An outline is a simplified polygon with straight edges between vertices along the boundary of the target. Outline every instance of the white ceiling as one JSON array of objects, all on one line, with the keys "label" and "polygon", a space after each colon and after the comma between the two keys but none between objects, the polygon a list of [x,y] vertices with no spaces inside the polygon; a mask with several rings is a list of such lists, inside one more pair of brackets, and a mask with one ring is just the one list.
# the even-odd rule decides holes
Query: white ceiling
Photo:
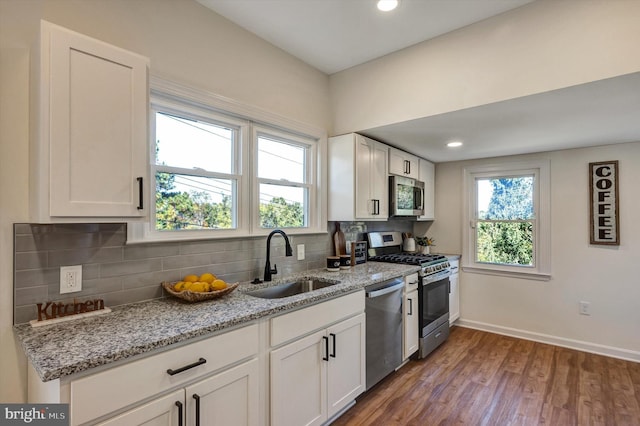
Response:
[{"label": "white ceiling", "polygon": [[[555,150],[636,141],[640,140],[640,73],[550,92],[372,129],[356,129],[362,133],[436,162],[450,161]],[[217,13],[322,71],[329,74],[363,63],[392,52],[524,5],[533,0],[401,0],[399,8],[387,14],[377,11],[374,0],[196,0]],[[461,148],[449,149],[444,145],[453,139],[465,142]]]}]

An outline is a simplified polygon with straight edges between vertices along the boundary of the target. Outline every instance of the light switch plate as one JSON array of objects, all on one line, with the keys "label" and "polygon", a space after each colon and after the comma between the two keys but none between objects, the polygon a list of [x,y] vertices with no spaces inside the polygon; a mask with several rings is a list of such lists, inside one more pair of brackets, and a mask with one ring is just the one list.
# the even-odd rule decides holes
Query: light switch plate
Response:
[{"label": "light switch plate", "polygon": [[297,260],[304,260],[305,258],[305,248],[304,244],[298,244],[297,247]]}]

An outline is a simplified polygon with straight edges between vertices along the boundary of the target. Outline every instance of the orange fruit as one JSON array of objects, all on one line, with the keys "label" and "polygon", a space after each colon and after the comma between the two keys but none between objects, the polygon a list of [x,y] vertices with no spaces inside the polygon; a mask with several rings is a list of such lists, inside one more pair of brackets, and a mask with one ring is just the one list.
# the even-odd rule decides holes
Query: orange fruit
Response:
[{"label": "orange fruit", "polygon": [[203,282],[212,283],[216,278],[216,276],[208,272],[203,274],[199,277],[198,281]]},{"label": "orange fruit", "polygon": [[186,275],[183,279],[183,281],[188,282],[196,282],[198,281],[198,277],[197,275],[189,274],[191,275]]},{"label": "orange fruit", "polygon": [[200,282],[196,282],[192,284],[189,290],[193,292],[204,292],[204,285],[205,283]]},{"label": "orange fruit", "polygon": [[216,291],[218,290],[222,290],[226,288],[227,288],[227,286],[226,282],[220,279],[215,279],[211,284],[211,288]]},{"label": "orange fruit", "polygon": [[181,291],[185,288],[184,287],[185,282],[181,281],[179,282],[177,282],[174,286],[174,291],[180,292]]}]

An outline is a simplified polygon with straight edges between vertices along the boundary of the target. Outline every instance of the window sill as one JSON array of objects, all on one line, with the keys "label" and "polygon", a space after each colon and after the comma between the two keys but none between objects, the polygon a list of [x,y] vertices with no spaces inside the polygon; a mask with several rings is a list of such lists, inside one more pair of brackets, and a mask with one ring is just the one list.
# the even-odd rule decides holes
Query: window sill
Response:
[{"label": "window sill", "polygon": [[512,271],[484,268],[473,266],[462,266],[462,271],[468,273],[473,273],[507,277],[525,279],[541,281],[547,281],[551,280],[551,274],[547,273],[536,272],[532,271],[533,272]]},{"label": "window sill", "polygon": [[[162,233],[153,233],[146,231],[147,223],[127,223],[127,238],[126,245],[144,244],[153,243],[162,243],[216,240],[249,239],[264,239],[272,230],[265,230],[265,232],[256,232],[251,234],[236,230],[225,231],[209,233],[204,233],[200,231],[191,232],[187,231],[183,231]],[[282,228],[288,236],[313,235],[327,234],[327,229],[296,229]]]}]

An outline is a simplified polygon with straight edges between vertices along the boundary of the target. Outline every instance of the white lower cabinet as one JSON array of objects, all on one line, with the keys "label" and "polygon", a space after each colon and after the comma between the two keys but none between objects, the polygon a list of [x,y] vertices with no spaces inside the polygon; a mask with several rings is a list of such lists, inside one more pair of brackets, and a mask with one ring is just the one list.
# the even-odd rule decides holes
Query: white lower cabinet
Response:
[{"label": "white lower cabinet", "polygon": [[[179,400],[183,405],[183,415],[187,425],[193,425],[196,412],[194,394],[200,395],[201,401],[207,400],[206,405],[201,404],[201,418],[211,417],[210,406],[231,407],[213,415],[247,415],[247,422],[227,423],[243,425],[256,424],[256,416],[247,411],[247,407],[258,408],[258,371],[257,364],[259,332],[255,324],[128,363],[71,381],[68,386],[70,407],[71,425],[93,424],[104,419],[115,422],[105,424],[147,424],[177,424],[179,408],[174,403]],[[183,397],[166,402],[166,397],[178,389]],[[150,416],[144,421],[134,420],[146,415]],[[165,416],[170,423],[159,423]],[[67,397],[61,396],[60,401],[66,401]],[[121,423],[115,420],[123,416]],[[224,391],[215,392],[224,386]],[[232,405],[228,398],[234,399]]]},{"label": "white lower cabinet", "polygon": [[258,393],[259,383],[258,360],[254,359],[250,361],[195,384],[186,388],[186,425],[218,425],[253,426],[258,425],[259,415],[258,411],[259,403],[259,397]]},{"label": "white lower cabinet", "polygon": [[319,425],[325,423],[346,409],[366,388],[364,291],[358,291],[204,339],[86,375],[41,382],[33,367],[29,366],[29,403],[70,403],[70,425],[139,426],[192,426],[197,425],[282,426]]},{"label": "white lower cabinet", "polygon": [[258,361],[255,359],[187,387],[158,398],[99,424],[103,426],[130,426],[142,425],[146,426],[211,425],[226,425],[249,426],[258,424]]},{"label": "white lower cabinet", "polygon": [[450,309],[449,307],[450,315],[450,324],[457,320],[460,316],[460,305],[459,270],[459,260],[455,259],[456,260],[450,260],[450,264],[452,275],[449,277],[450,281],[450,292],[449,299]]},{"label": "white lower cabinet", "polygon": [[272,425],[320,425],[339,412],[364,391],[365,382],[362,372],[364,366],[365,336],[365,320],[364,313],[300,339],[271,352],[271,409]]},{"label": "white lower cabinet", "polygon": [[419,278],[416,272],[405,277],[405,286],[403,300],[403,361],[407,359],[419,349],[419,307],[418,292]]},{"label": "white lower cabinet", "polygon": [[176,404],[178,401],[183,407],[185,391],[181,389],[126,412],[109,420],[99,423],[100,426],[125,426],[130,425],[159,426],[177,426],[180,424],[179,420],[180,416],[184,416],[183,409]]},{"label": "white lower cabinet", "polygon": [[[365,389],[366,378],[365,361],[365,338],[366,334],[364,308],[364,294],[360,293],[333,300],[334,306],[318,305],[282,316],[283,321],[272,324],[272,330],[283,327],[302,318],[307,318],[307,324],[327,325],[325,327],[306,334],[270,352],[270,379],[271,425],[284,426],[321,425],[345,408]],[[344,316],[353,307],[354,311],[350,318],[337,322],[331,320],[331,312]],[[275,331],[274,336],[291,335]],[[353,300],[354,304],[344,302]],[[328,326],[328,320],[334,323]],[[320,317],[322,322],[316,322]]]}]

